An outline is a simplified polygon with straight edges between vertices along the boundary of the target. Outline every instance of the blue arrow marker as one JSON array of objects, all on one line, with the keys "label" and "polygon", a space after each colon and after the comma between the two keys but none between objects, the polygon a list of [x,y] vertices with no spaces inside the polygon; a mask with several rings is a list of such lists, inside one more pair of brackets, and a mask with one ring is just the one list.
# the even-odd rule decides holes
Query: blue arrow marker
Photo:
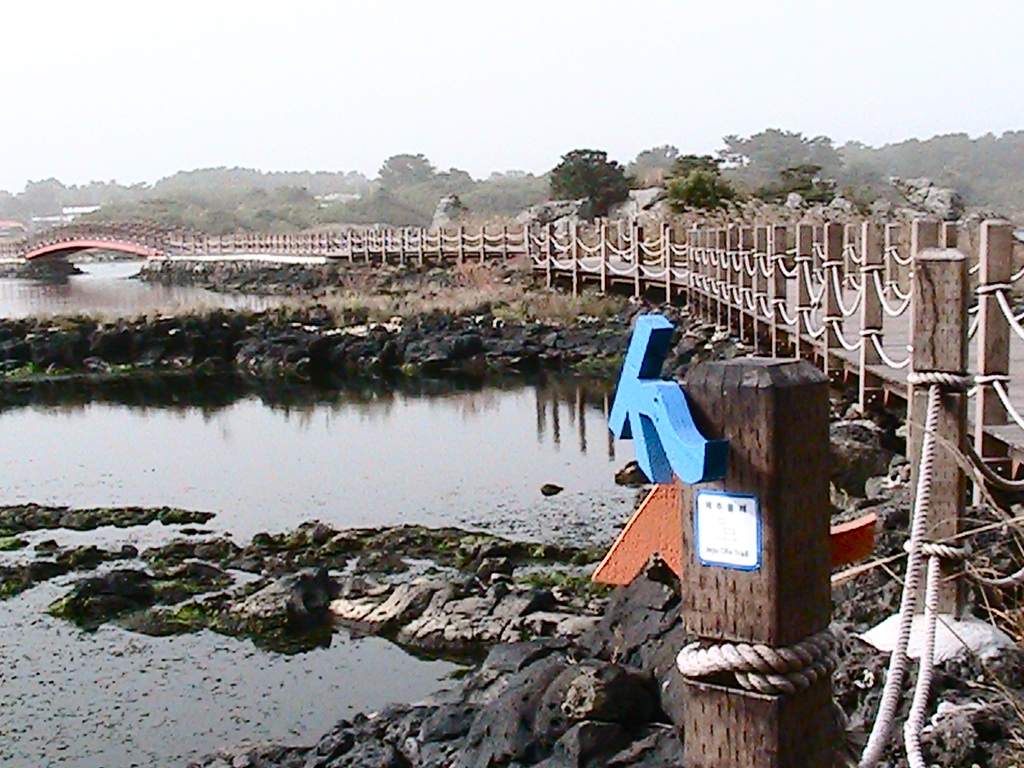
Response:
[{"label": "blue arrow marker", "polygon": [[651,314],[638,317],[626,356],[609,419],[609,428],[617,438],[633,439],[638,466],[653,483],[671,483],[673,473],[686,483],[693,484],[723,478],[726,471],[728,444],[725,440],[708,440],[701,434],[694,421],[684,392],[678,383],[661,380],[659,376],[671,343],[673,325],[664,316]]}]

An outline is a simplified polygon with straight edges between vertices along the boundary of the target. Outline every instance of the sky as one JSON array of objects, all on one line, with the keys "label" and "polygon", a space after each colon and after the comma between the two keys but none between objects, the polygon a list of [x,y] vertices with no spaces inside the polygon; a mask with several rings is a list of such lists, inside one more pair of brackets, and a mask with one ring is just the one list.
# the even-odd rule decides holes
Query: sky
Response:
[{"label": "sky", "polygon": [[374,177],[384,159],[399,152],[423,153],[440,169],[459,167],[478,177],[505,170],[548,171],[572,148],[602,149],[624,164],[643,149],[667,143],[693,153],[715,152],[726,134],[750,135],[771,127],[875,145],[954,132],[976,135],[1024,129],[1024,2],[948,1],[645,0],[641,2],[594,0],[354,1],[177,0],[163,3],[47,0],[4,5],[0,59],[5,76],[0,124],[0,188],[19,192],[27,181],[55,177],[68,184],[100,180],[150,183],[179,170],[216,166],[241,166],[269,170],[357,170]]}]

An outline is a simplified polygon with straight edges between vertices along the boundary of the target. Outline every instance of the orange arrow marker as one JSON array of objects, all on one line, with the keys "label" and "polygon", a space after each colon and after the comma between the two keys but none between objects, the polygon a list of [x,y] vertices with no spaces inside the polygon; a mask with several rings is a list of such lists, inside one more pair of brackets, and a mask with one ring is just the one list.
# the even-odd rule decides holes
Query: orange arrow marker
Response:
[{"label": "orange arrow marker", "polygon": [[[681,575],[681,558],[682,522],[678,484],[656,484],[632,516],[592,575],[593,582],[619,586],[628,584],[641,573],[653,555],[657,554],[676,575]],[[832,568],[847,565],[869,556],[874,549],[876,514],[870,513],[854,520],[831,527],[830,535]]]}]

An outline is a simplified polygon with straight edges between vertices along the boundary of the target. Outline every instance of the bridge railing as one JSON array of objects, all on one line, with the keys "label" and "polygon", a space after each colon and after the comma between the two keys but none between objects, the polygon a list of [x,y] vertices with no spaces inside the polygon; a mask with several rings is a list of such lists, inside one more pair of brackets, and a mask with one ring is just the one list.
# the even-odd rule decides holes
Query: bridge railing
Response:
[{"label": "bridge railing", "polygon": [[189,233],[172,237],[169,242],[177,256],[223,256],[233,254],[269,254],[285,256],[321,256],[350,262],[396,264],[439,262],[481,261],[526,256],[528,234],[525,228],[504,226],[470,230],[464,227],[431,229],[419,228],[381,229],[374,228],[354,229],[339,233],[255,234],[216,236]]},{"label": "bridge railing", "polygon": [[[1013,228],[1007,221],[985,221],[975,242],[954,225],[924,219],[908,224],[871,222],[680,228],[667,225],[651,228],[575,224],[557,230],[549,226],[530,235],[530,253],[533,269],[545,275],[549,283],[564,280],[575,292],[588,282],[605,291],[617,286],[637,294],[652,294],[689,305],[699,317],[736,336],[755,353],[809,358],[832,376],[856,378],[862,408],[879,398],[906,397],[908,375],[914,368],[911,333],[915,258],[931,247],[954,249],[962,239],[972,297],[962,322],[975,382],[969,393],[974,400],[973,439],[977,452],[998,465],[1011,458],[1014,470],[1024,459],[1024,400],[1010,390],[1015,376],[1024,374],[1024,363],[1016,370],[1010,361],[1024,359],[1024,306],[1016,305],[1013,294],[1024,295],[1024,268],[1013,270]],[[928,313],[934,308],[921,306],[916,311]]]},{"label": "bridge railing", "polygon": [[907,375],[913,368],[910,333],[915,256],[929,247],[955,248],[960,238],[970,258],[970,280],[976,294],[964,322],[977,379],[974,389],[975,445],[985,456],[1011,452],[1015,462],[1024,460],[1024,399],[1017,400],[1011,386],[1016,371],[1010,361],[1024,359],[1024,316],[1015,304],[1014,294],[1024,281],[1024,269],[1013,271],[1013,232],[1007,221],[985,221],[975,242],[952,225],[922,219],[912,225],[874,222],[773,224],[684,228],[668,224],[650,227],[621,223],[574,223],[530,228],[519,225],[474,229],[458,226],[435,229],[354,228],[341,232],[215,236],[162,230],[149,224],[80,224],[52,229],[21,243],[0,243],[0,257],[16,258],[27,249],[83,239],[138,243],[167,256],[191,257],[260,254],[315,256],[363,264],[458,263],[522,258],[551,282],[564,279],[576,291],[589,282],[604,290],[623,287],[637,295],[651,292],[691,306],[698,316],[735,335],[756,353],[793,355],[813,360],[831,375],[857,377],[861,406],[872,399],[905,393]]}]

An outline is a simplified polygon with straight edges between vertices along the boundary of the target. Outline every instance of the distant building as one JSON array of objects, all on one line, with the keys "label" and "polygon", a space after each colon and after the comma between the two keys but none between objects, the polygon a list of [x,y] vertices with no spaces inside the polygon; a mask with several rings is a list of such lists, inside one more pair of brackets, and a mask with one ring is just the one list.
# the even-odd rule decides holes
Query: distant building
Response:
[{"label": "distant building", "polygon": [[318,207],[323,208],[335,203],[343,203],[358,200],[362,197],[359,193],[353,193],[336,192],[323,195],[318,195],[314,197],[318,203]]},{"label": "distant building", "polygon": [[23,237],[27,234],[27,229],[25,225],[20,222],[13,220],[0,220],[0,239],[10,240],[11,239],[19,239]]},{"label": "distant building", "polygon": [[42,228],[70,223],[81,216],[95,212],[100,210],[101,206],[97,205],[89,206],[63,206],[59,215],[36,216],[32,217],[32,223],[37,228]]}]

